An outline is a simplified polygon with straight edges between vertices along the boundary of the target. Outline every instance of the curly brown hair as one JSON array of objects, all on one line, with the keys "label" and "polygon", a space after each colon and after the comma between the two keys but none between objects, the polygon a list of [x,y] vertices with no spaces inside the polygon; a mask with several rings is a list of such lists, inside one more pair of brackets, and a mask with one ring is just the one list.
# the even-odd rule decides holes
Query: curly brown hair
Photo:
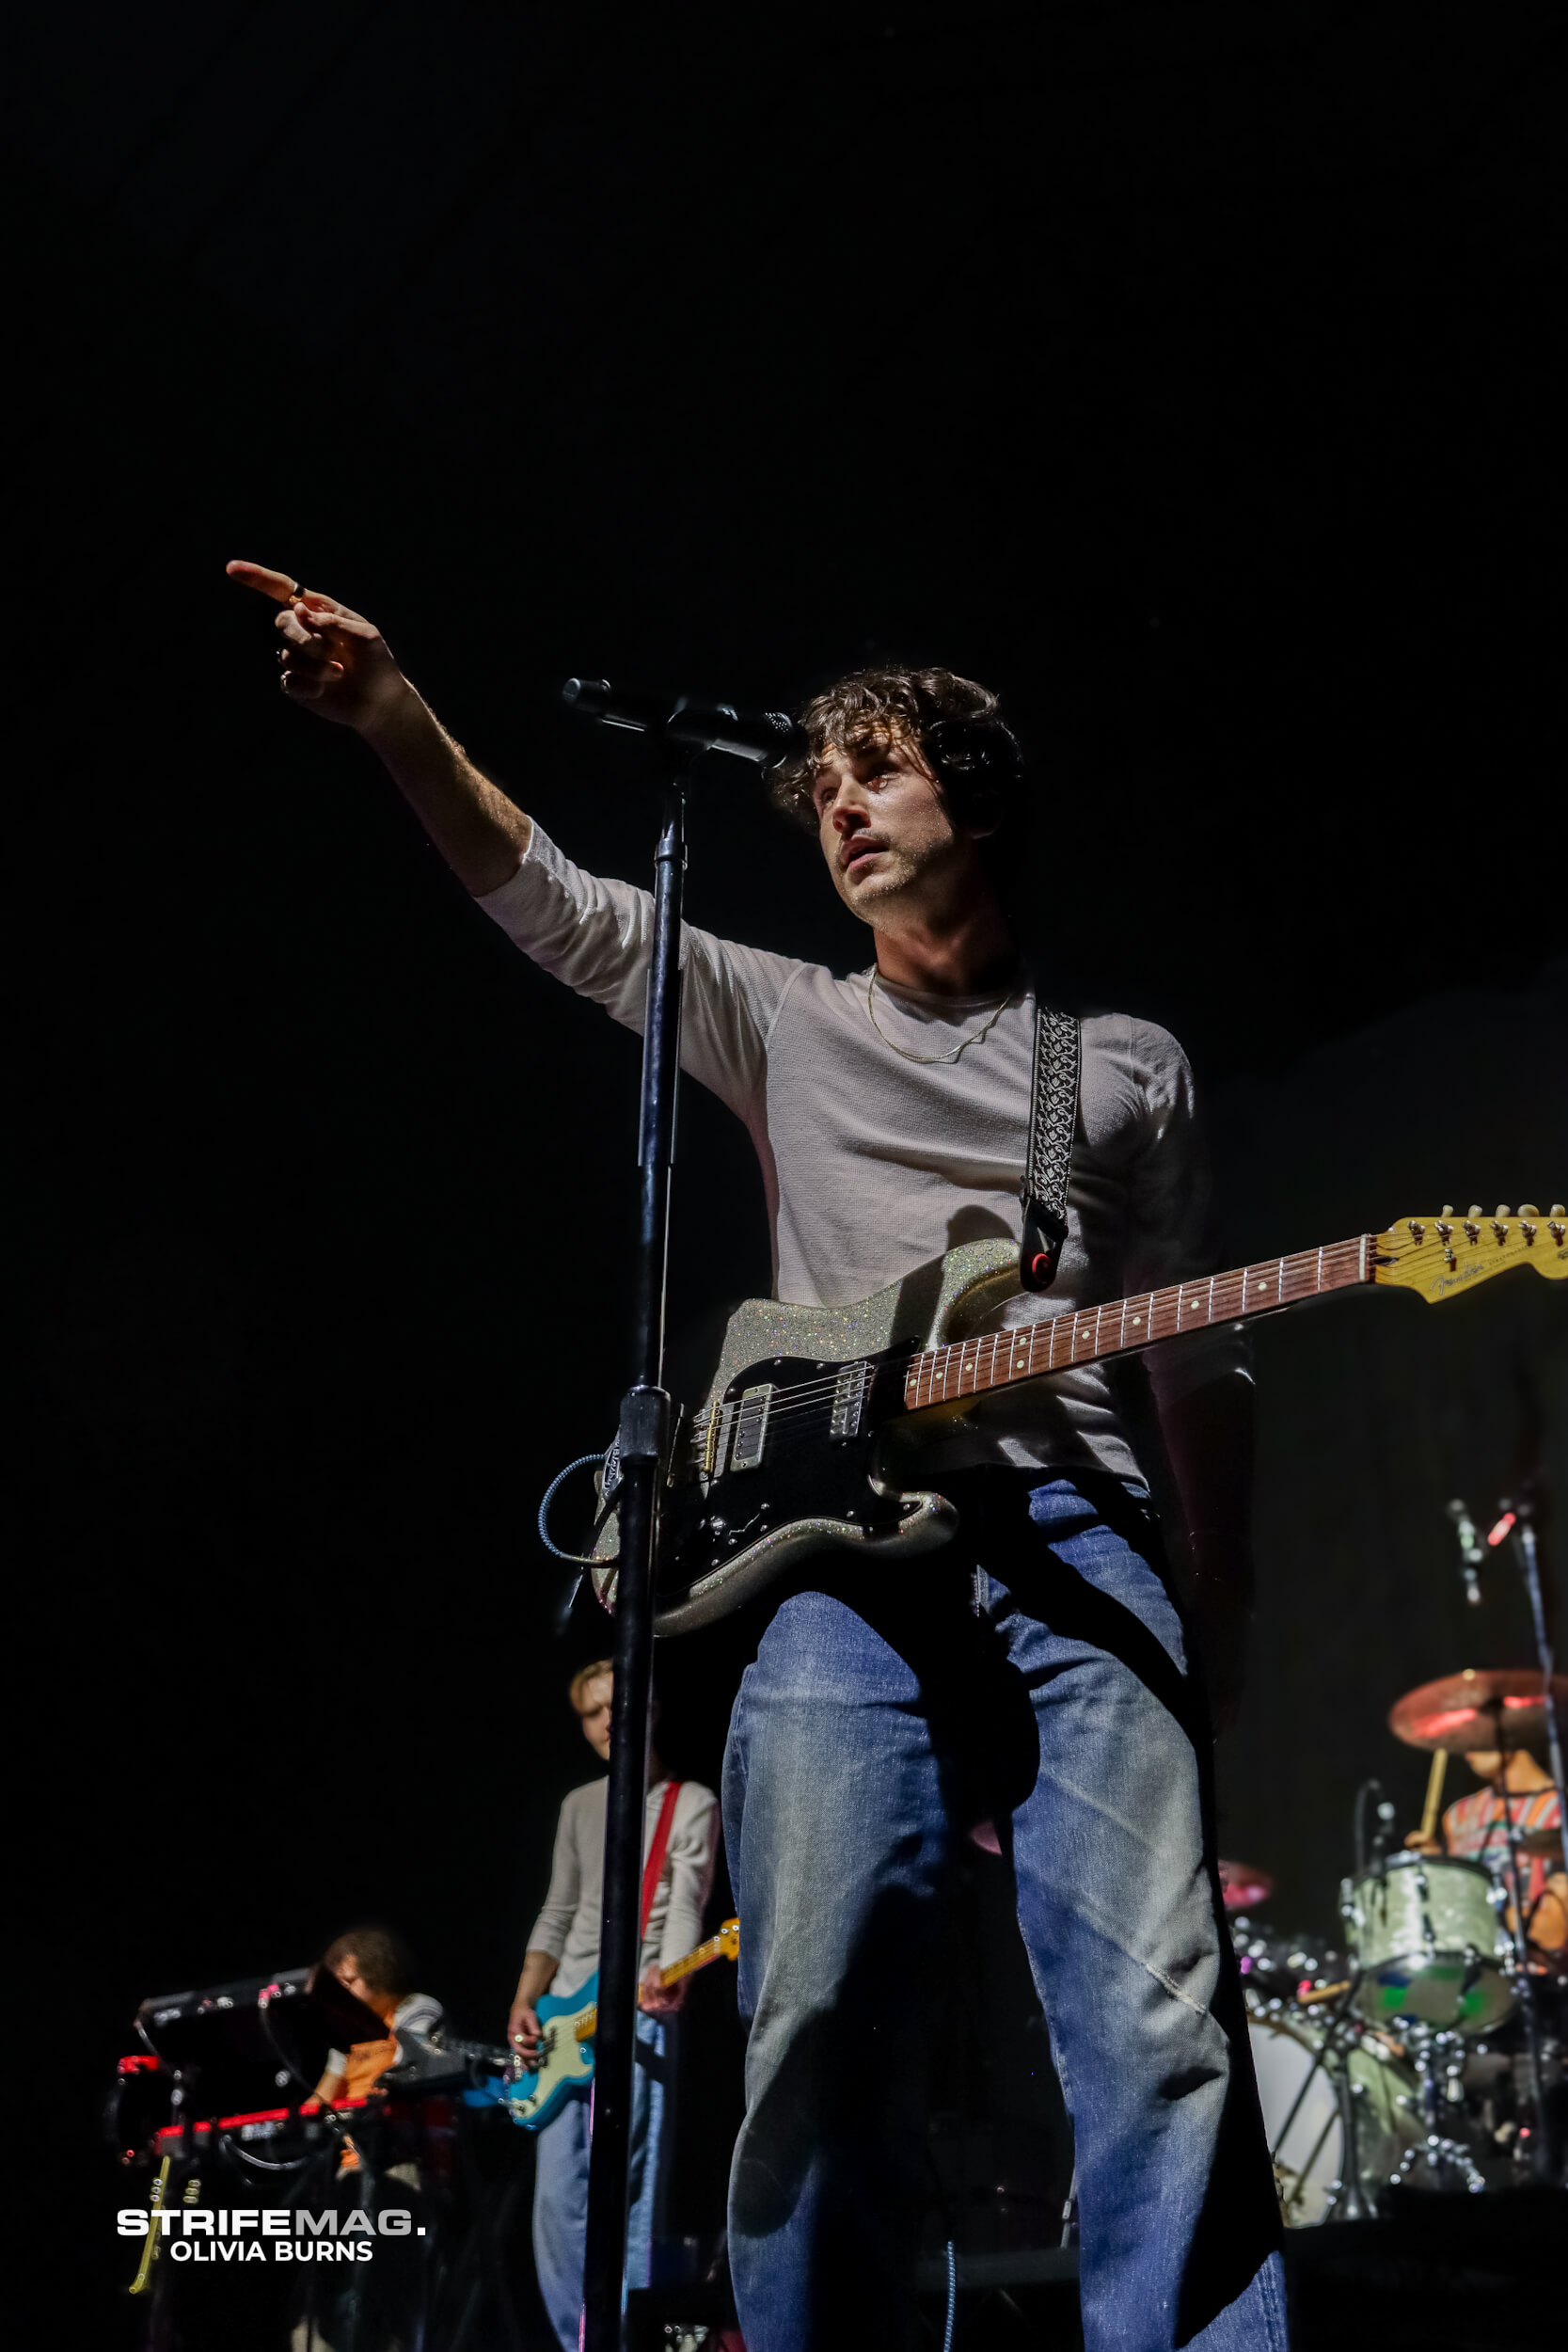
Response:
[{"label": "curly brown hair", "polygon": [[815,833],[814,785],[822,759],[831,747],[857,753],[899,738],[916,744],[932,769],[956,822],[995,829],[1004,822],[1016,800],[1022,774],[1022,758],[1017,740],[999,714],[999,697],[984,686],[942,668],[879,667],[853,674],[810,700],[799,715],[808,746],[805,755],[778,768],[771,781],[772,799],[784,813]]},{"label": "curly brown hair", "polygon": [[397,1931],[380,1922],[365,1922],[337,1937],[323,1955],[323,1965],[335,1972],[341,1963],[352,1957],[364,1982],[376,1994],[402,1999],[413,1990],[414,1963],[408,1948]]}]

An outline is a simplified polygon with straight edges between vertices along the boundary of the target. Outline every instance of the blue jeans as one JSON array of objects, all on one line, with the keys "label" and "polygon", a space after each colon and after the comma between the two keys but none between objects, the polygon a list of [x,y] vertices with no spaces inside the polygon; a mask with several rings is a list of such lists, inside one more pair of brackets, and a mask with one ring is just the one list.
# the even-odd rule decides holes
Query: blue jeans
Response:
[{"label": "blue jeans", "polygon": [[[538,2134],[532,2230],[537,2279],[546,2313],[563,2352],[578,2352],[585,2261],[591,2106],[586,2097],[572,2097]],[[637,2020],[638,2050],[634,2072],[628,2169],[629,2210],[625,2280],[628,2289],[648,2285],[669,2044],[665,2021],[640,2012]]]},{"label": "blue jeans", "polygon": [[1277,2206],[1258,2107],[1240,1989],[1212,1858],[1203,1705],[1186,1672],[1181,1624],[1160,1573],[1158,1534],[1144,1488],[1087,1474],[1034,1486],[1014,1471],[979,1471],[950,1484],[963,1518],[958,1542],[927,1562],[840,1569],[783,1599],[744,1677],[732,1720],[723,1787],[725,1834],[742,1931],[739,1998],[751,2022],[744,2121],[731,2174],[729,2256],[748,2352],[801,2352],[914,2340],[913,2271],[925,2171],[923,2047],[960,1838],[975,1820],[992,1818],[1016,1876],[1019,1918],[1074,2128],[1086,2352],[1284,2352],[1286,2338]]}]

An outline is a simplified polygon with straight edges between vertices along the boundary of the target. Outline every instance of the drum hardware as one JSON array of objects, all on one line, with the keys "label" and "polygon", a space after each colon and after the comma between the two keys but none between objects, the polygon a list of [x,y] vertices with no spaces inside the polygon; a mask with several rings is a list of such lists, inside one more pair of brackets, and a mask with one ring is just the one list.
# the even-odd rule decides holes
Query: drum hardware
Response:
[{"label": "drum hardware", "polygon": [[[1330,2186],[1326,2217],[1342,2222],[1375,2218],[1375,2208],[1365,2195],[1360,2152],[1360,2137],[1357,2101],[1366,2101],[1368,2086],[1352,2075],[1352,2056],[1360,2054],[1355,2043],[1341,2043],[1338,2035],[1331,2034],[1325,2046],[1332,2049],[1331,2068],[1340,2127],[1339,2176]],[[1359,1970],[1345,1985],[1345,2000],[1354,1998],[1359,1977]],[[1342,2030],[1345,2014],[1343,2003],[1338,2010],[1325,2012]]]},{"label": "drum hardware", "polygon": [[1464,2074],[1469,2053],[1460,2034],[1416,2025],[1407,2033],[1404,2043],[1416,2074],[1421,2117],[1427,2127],[1424,2137],[1407,2146],[1390,2181],[1390,2186],[1404,2186],[1416,2163],[1424,2161],[1431,2171],[1434,2188],[1445,2189],[1453,2175],[1469,2194],[1483,2193],[1487,2185],[1469,2149],[1441,2126],[1450,2119],[1445,2111],[1465,2108]]},{"label": "drum hardware", "polygon": [[1233,1916],[1229,1924],[1247,2005],[1258,2014],[1275,2013],[1307,1999],[1325,1999],[1327,1987],[1343,1988],[1343,1956],[1334,1948],[1317,1947],[1306,1936],[1256,1931],[1257,1924],[1245,1914]]},{"label": "drum hardware", "polygon": [[[1396,1809],[1386,1797],[1381,1780],[1371,1776],[1357,1788],[1353,1813],[1353,1839],[1355,1879],[1360,1882],[1371,1871],[1380,1875],[1393,1836]],[[1366,1835],[1366,1806],[1373,1791],[1378,1795],[1377,1825],[1369,1856]]]},{"label": "drum hardware", "polygon": [[1529,1605],[1540,1672],[1541,1708],[1550,1774],[1558,1794],[1560,1824],[1568,1828],[1568,1792],[1560,1726],[1568,1700],[1568,1683],[1555,1674],[1555,1658],[1544,1603],[1535,1525],[1535,1480],[1528,1478],[1516,1500],[1501,1499],[1498,1520],[1486,1540],[1493,1549],[1506,1537],[1511,1538]]},{"label": "drum hardware", "polygon": [[[1512,1533],[1529,1596],[1542,1664],[1540,1672],[1470,1669],[1408,1692],[1389,1709],[1388,1725],[1404,1743],[1434,1752],[1422,1835],[1431,1838],[1437,1829],[1433,1791],[1442,1788],[1435,1756],[1449,1751],[1495,1755],[1500,1759],[1494,1788],[1501,1814],[1505,1848],[1500,1867],[1490,1871],[1496,1963],[1486,1962],[1478,1938],[1470,1937],[1453,2018],[1437,2015],[1430,1991],[1418,2006],[1409,1992],[1413,2016],[1431,2025],[1459,2025],[1461,2030],[1487,2029],[1516,2008],[1526,2044],[1528,2125],[1520,2122],[1518,2143],[1536,2180],[1554,2183],[1560,2176],[1550,2104],[1545,2094],[1544,2053],[1529,1951],[1521,1857],[1527,1851],[1508,1781],[1508,1756],[1543,1740],[1548,1747],[1561,1811],[1562,1768],[1555,1716],[1568,1695],[1568,1679],[1556,1675],[1541,1607],[1533,1532],[1528,1504],[1522,1513],[1507,1504],[1486,1541],[1493,1549]],[[1462,1866],[1455,1857],[1430,1858],[1429,1870],[1451,1872]],[[1443,1970],[1435,1964],[1428,1973],[1433,1980]],[[1497,2009],[1499,1986],[1507,1997]]]},{"label": "drum hardware", "polygon": [[[1525,2031],[1528,2086],[1526,2104],[1532,2119],[1528,2153],[1531,2170],[1543,2182],[1555,2180],[1558,2171],[1550,2109],[1546,2099],[1544,2055],[1528,1939],[1528,1922],[1520,1864],[1520,1829],[1508,1787],[1508,1757],[1500,1733],[1500,1703],[1491,1710],[1497,1728],[1491,1745],[1499,1757],[1494,1788],[1501,1808],[1505,1840],[1505,1852],[1502,1876],[1508,1891],[1509,1908],[1504,1920],[1511,1923],[1513,1968]],[[1555,1751],[1556,1737],[1550,1706],[1544,1709]],[[1553,1688],[1549,1673],[1544,1679],[1547,1692]]]}]

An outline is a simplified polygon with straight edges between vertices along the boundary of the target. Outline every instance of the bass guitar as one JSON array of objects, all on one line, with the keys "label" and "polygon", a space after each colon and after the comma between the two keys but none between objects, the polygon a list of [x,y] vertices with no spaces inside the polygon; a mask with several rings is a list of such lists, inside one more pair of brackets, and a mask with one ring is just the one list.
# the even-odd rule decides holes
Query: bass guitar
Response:
[{"label": "bass guitar", "polygon": [[[524,2073],[503,2089],[501,2098],[515,2122],[535,2132],[550,2122],[567,2099],[584,2094],[592,2082],[594,2063],[598,1972],[568,1996],[542,1996],[536,2008],[541,2026],[542,2053],[537,2070]],[[659,1982],[666,1988],[720,1960],[738,1958],[739,1922],[732,1917],[715,1934],[659,1972]]]},{"label": "bass guitar", "polygon": [[[749,1599],[798,1561],[827,1549],[846,1549],[880,1562],[927,1551],[948,1541],[958,1523],[953,1504],[919,1483],[919,1441],[939,1418],[965,1413],[996,1390],[1146,1348],[1179,1335],[1260,1316],[1352,1286],[1397,1287],[1434,1304],[1521,1264],[1555,1280],[1568,1277],[1568,1211],[1557,1203],[1544,1215],[1529,1206],[1405,1217],[1389,1229],[1138,1295],[982,1333],[978,1329],[1020,1286],[1017,1246],[1000,1238],[959,1246],[864,1301],[840,1310],[750,1300],[731,1315],[700,1409],[671,1415],[671,1449],[661,1490],[655,1629],[665,1636],[701,1628]],[[592,1577],[601,1600],[613,1607],[618,1536],[613,1500],[620,1477],[613,1446],[599,1476],[603,1513],[595,1539]]]}]

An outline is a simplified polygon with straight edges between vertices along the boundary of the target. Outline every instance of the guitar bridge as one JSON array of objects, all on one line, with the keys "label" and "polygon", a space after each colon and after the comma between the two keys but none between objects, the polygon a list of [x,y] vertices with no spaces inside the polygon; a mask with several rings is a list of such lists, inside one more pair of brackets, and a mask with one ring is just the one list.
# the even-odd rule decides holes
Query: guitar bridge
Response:
[{"label": "guitar bridge", "polygon": [[862,1359],[847,1365],[840,1372],[834,1384],[830,1430],[831,1438],[851,1439],[859,1434],[870,1372],[869,1363]]}]

